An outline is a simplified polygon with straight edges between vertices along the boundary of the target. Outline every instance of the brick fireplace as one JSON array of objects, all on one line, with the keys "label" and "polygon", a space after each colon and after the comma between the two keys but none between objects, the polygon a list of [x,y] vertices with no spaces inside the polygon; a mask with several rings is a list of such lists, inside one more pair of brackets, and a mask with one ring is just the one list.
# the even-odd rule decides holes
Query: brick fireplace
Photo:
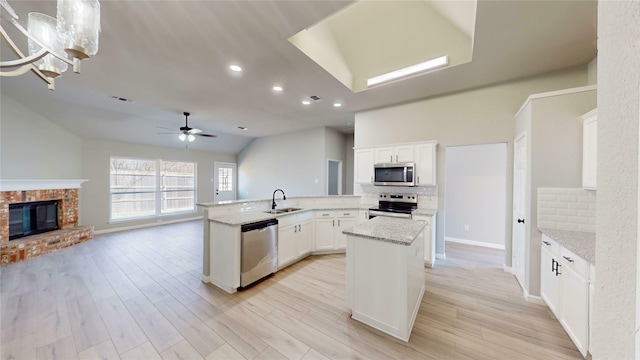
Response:
[{"label": "brick fireplace", "polygon": [[[0,180],[0,264],[5,265],[26,260],[92,239],[93,235],[93,227],[87,226],[78,226],[78,193],[81,183],[87,180]],[[58,200],[58,230],[25,237],[9,241],[9,204],[44,201]]]}]

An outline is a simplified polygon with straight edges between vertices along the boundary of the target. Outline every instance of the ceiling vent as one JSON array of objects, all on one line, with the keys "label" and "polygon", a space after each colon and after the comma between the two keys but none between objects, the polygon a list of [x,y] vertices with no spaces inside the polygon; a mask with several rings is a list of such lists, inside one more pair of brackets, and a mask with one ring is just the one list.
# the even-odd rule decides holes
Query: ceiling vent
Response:
[{"label": "ceiling vent", "polygon": [[318,103],[325,101],[325,99],[321,98],[322,97],[315,95],[313,95],[308,98],[313,102]]}]

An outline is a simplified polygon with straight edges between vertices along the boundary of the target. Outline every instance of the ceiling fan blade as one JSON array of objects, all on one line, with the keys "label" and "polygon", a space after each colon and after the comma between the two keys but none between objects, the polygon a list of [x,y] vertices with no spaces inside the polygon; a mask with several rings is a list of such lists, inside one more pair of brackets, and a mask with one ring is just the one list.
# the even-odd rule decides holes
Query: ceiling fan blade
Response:
[{"label": "ceiling fan blade", "polygon": [[189,130],[187,131],[191,134],[195,134],[193,135],[197,134],[202,133],[202,130],[196,128],[192,128]]},{"label": "ceiling fan blade", "polygon": [[217,135],[201,133],[198,133],[193,135],[199,136],[213,138],[217,137]]},{"label": "ceiling fan blade", "polygon": [[169,128],[161,126],[156,126],[156,127],[161,129],[175,131],[175,129],[173,128]]},{"label": "ceiling fan blade", "polygon": [[175,132],[163,132],[161,133],[156,133],[159,134],[167,134],[176,135],[180,133]]}]

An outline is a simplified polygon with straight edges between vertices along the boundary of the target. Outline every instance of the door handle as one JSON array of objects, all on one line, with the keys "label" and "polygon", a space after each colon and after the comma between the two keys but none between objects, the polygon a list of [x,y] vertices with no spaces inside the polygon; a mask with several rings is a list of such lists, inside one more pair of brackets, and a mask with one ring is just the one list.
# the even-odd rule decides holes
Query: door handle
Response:
[{"label": "door handle", "polygon": [[520,223],[524,224],[525,222],[525,220],[523,219],[518,219],[517,222]]}]

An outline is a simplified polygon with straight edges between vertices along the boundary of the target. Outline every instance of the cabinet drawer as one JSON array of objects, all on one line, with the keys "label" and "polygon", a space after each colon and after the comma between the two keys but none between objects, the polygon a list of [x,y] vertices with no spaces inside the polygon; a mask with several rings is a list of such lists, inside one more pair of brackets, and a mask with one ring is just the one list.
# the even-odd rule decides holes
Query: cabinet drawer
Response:
[{"label": "cabinet drawer", "polygon": [[542,237],[541,246],[547,248],[551,253],[555,255],[559,255],[560,253],[560,245],[554,240],[550,238],[546,235],[542,233]]},{"label": "cabinet drawer", "polygon": [[334,213],[331,211],[318,211],[315,216],[316,216],[317,220],[319,218],[329,218],[334,217]]},{"label": "cabinet drawer", "polygon": [[340,211],[335,211],[334,213],[336,217],[356,217],[358,213],[358,211],[350,210],[338,210]]},{"label": "cabinet drawer", "polygon": [[561,260],[565,266],[568,266],[584,279],[589,279],[589,265],[587,261],[581,258],[571,251],[561,246],[560,254],[561,256]]}]

